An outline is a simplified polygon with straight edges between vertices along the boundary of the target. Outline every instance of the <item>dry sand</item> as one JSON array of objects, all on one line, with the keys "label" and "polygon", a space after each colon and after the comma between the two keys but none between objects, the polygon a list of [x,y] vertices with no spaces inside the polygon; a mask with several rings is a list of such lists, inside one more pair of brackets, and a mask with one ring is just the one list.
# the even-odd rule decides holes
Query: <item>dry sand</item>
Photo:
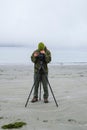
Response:
[{"label": "dry sand", "polygon": [[33,66],[22,66],[24,65],[19,66],[13,65],[15,66],[2,66],[4,65],[0,66],[0,130],[2,125],[10,123],[17,121],[23,121],[27,123],[28,124],[20,129],[23,130],[87,130],[87,66],[85,65],[81,65],[59,66],[53,65],[55,66],[49,66],[49,81],[50,83],[55,96],[59,107],[56,107],[56,105],[52,96],[52,94],[49,88],[49,103],[47,104],[46,105],[43,101],[43,88],[41,93],[42,95],[41,101],[40,101],[36,103],[31,103],[30,101],[33,96],[33,92],[31,95],[30,99],[26,108],[25,109],[25,104],[33,84]]}]

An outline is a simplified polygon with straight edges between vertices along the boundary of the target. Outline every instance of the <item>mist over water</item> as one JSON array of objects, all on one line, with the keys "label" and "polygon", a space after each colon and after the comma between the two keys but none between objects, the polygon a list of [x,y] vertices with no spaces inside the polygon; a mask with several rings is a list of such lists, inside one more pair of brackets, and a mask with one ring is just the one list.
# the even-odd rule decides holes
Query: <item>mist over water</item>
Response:
[{"label": "mist over water", "polygon": [[[7,64],[26,64],[24,65],[29,64],[34,64],[31,61],[31,55],[34,50],[33,48],[25,47],[0,47],[0,65]],[[50,50],[52,55],[52,60],[50,64],[61,64],[59,65],[66,64],[87,64],[87,51],[81,50],[70,50],[64,49],[66,50],[62,49],[64,50],[60,49],[62,50],[55,49],[51,49],[53,50]]]}]

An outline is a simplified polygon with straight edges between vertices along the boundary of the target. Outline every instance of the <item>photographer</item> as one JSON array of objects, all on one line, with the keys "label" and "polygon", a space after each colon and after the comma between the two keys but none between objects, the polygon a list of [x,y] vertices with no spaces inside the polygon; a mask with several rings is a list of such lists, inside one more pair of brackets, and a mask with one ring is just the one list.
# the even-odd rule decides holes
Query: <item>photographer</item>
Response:
[{"label": "photographer", "polygon": [[[34,51],[31,57],[31,59],[34,64],[34,77],[35,85],[34,92],[34,96],[31,102],[35,102],[38,101],[38,94],[39,82],[40,80],[43,85],[44,95],[43,94],[44,102],[44,103],[48,103],[48,88],[47,83],[46,76],[48,76],[48,68],[47,64],[51,61],[51,54],[49,50],[48,50],[44,44],[45,43],[40,42],[38,45],[38,49]],[[42,66],[44,69],[44,70],[40,67]]]}]

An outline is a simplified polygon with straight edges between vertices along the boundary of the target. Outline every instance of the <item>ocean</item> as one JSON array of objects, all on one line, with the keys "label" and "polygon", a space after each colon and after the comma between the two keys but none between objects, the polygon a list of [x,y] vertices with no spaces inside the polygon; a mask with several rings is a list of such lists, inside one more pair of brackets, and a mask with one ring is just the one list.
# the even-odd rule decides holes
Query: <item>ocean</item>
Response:
[{"label": "ocean", "polygon": [[[23,64],[27,65],[28,64],[34,64],[31,61],[31,55],[34,50],[33,48],[25,47],[0,47],[0,65],[6,65],[11,64],[9,65],[15,64],[19,64],[17,65]],[[49,51],[51,51],[52,59],[51,63],[49,64],[61,65],[66,64],[64,65],[69,64],[87,64],[87,51],[85,50],[86,51],[82,50],[72,50],[62,49],[64,50],[56,49],[56,48]]]}]

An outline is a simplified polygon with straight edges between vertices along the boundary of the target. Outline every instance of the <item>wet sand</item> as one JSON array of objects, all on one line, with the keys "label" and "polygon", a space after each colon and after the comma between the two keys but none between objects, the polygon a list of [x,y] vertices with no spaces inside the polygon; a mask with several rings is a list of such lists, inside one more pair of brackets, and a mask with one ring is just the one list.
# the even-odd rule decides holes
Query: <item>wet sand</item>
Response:
[{"label": "wet sand", "polygon": [[26,108],[25,109],[25,104],[33,84],[33,66],[23,65],[10,65],[8,66],[4,65],[0,65],[0,130],[2,125],[10,123],[17,121],[23,121],[27,123],[28,124],[20,129],[23,130],[58,130],[87,130],[87,66],[85,65],[69,65],[65,66],[53,65],[49,65],[49,81],[56,99],[59,106],[57,108],[51,92],[49,88],[49,103],[47,104],[46,105],[43,101],[43,88],[41,94],[42,95],[41,99],[42,100],[35,103],[31,103],[30,100],[31,100],[33,96],[33,91],[30,98],[30,99]]}]

